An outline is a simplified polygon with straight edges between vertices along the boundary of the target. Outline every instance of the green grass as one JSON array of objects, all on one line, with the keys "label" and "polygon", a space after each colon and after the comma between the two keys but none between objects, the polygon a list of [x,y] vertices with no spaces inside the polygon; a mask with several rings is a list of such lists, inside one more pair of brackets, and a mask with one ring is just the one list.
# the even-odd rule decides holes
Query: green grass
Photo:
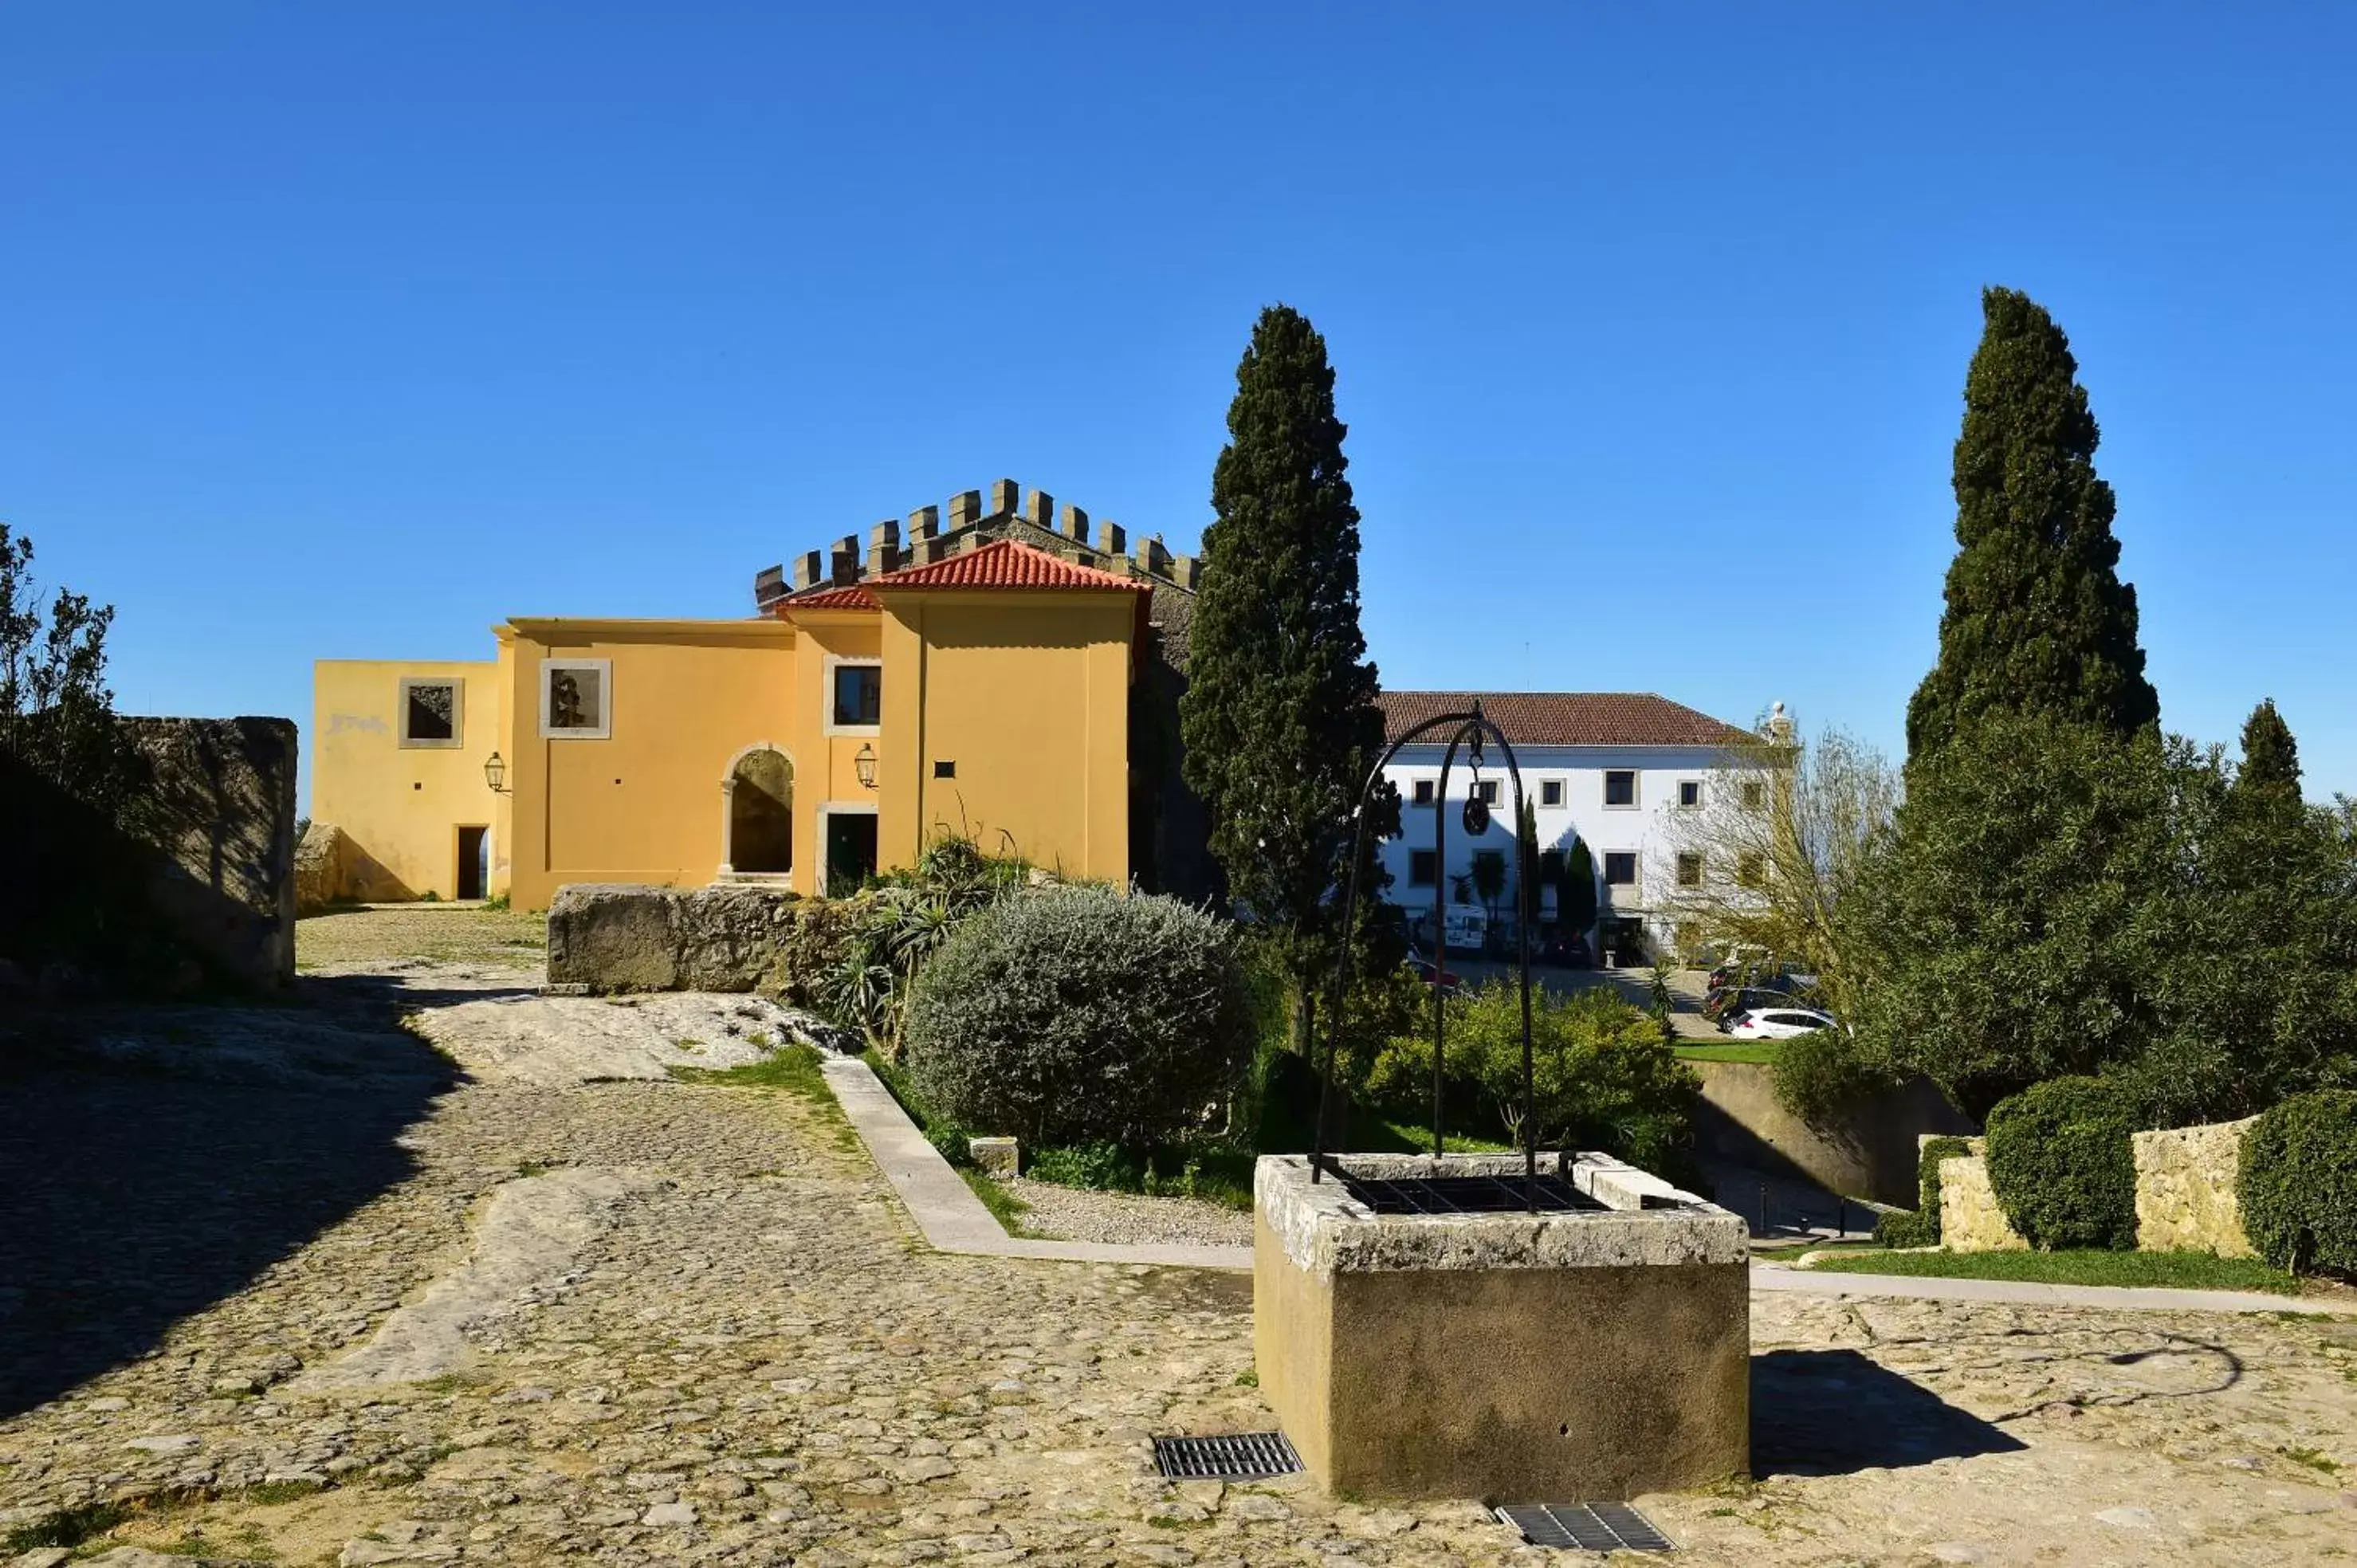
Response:
[{"label": "green grass", "polygon": [[1739,1041],[1722,1045],[1697,1045],[1680,1043],[1674,1047],[1674,1054],[1686,1060],[1770,1065],[1781,1058],[1781,1041]]},{"label": "green grass", "polygon": [[[1385,1117],[1353,1113],[1350,1127],[1365,1132],[1370,1135],[1351,1137],[1351,1144],[1364,1145],[1363,1153],[1428,1153],[1432,1144],[1430,1125],[1416,1125]],[[1444,1153],[1514,1153],[1514,1146],[1503,1142],[1470,1135],[1453,1129],[1444,1129],[1443,1146]]]},{"label": "green grass", "polygon": [[854,1152],[861,1147],[858,1137],[825,1080],[818,1049],[803,1045],[786,1045],[757,1061],[728,1069],[702,1069],[674,1065],[666,1069],[671,1078],[681,1082],[781,1090],[802,1099],[834,1132],[834,1142],[838,1151]]},{"label": "green grass", "polygon": [[968,1166],[958,1167],[958,1173],[969,1187],[1010,1236],[1021,1236],[1027,1234],[1021,1217],[1028,1212],[1029,1205],[1007,1191],[983,1171]]},{"label": "green grass", "polygon": [[1817,1240],[1781,1247],[1768,1249],[1754,1249],[1751,1255],[1754,1262],[1795,1262],[1803,1256],[1813,1252],[1835,1251],[1882,1255],[1885,1250],[1871,1242],[1864,1241],[1838,1242],[1827,1240]]},{"label": "green grass", "polygon": [[1967,1253],[1864,1251],[1812,1264],[1816,1271],[1896,1275],[1960,1278],[2080,1285],[2249,1291],[2299,1294],[2299,1281],[2255,1260],[2220,1258],[2208,1253],[2074,1251]]}]

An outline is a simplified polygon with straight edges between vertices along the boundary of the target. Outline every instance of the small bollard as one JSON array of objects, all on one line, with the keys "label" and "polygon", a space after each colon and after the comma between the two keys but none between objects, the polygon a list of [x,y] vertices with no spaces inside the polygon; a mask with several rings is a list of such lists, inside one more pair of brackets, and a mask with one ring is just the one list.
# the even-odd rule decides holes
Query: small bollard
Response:
[{"label": "small bollard", "polygon": [[1019,1173],[1019,1141],[1013,1136],[975,1136],[969,1139],[968,1153],[974,1165],[992,1176],[1013,1176]]}]

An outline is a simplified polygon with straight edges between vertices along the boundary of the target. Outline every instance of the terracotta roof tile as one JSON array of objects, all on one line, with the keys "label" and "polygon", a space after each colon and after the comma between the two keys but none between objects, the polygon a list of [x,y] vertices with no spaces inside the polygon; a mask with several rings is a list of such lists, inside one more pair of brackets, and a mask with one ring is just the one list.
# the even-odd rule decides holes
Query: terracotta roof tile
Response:
[{"label": "terracotta roof tile", "polygon": [[1147,585],[1122,575],[1078,564],[1015,540],[1001,540],[935,563],[907,568],[867,580],[866,586],[882,589],[951,587],[1015,589],[1118,589],[1146,594]]},{"label": "terracotta roof tile", "polygon": [[[1478,698],[1486,715],[1516,745],[1722,746],[1755,738],[1749,732],[1651,693],[1535,693],[1383,692],[1377,697],[1385,717],[1386,741],[1395,740],[1422,722],[1467,708]],[[1435,731],[1434,744],[1445,744],[1445,734]]]},{"label": "terracotta roof tile", "polygon": [[775,603],[776,613],[784,616],[798,610],[836,609],[880,610],[880,604],[864,585],[854,585],[808,590]]}]

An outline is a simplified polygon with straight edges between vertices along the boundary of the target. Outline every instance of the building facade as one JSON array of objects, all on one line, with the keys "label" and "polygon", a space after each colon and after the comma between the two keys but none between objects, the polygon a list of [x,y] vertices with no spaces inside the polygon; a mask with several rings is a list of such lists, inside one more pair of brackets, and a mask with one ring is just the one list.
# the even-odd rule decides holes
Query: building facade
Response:
[{"label": "building facade", "polygon": [[[1757,740],[1751,733],[1651,693],[1389,692],[1381,694],[1388,744],[1426,721],[1478,703],[1511,743],[1534,813],[1539,854],[1534,904],[1540,937],[1579,936],[1597,952],[1638,953],[1676,945],[1668,881],[1702,867],[1681,864],[1679,814],[1704,812],[1728,781],[1729,750]],[[1391,882],[1387,896],[1413,923],[1427,919],[1438,891],[1451,949],[1472,950],[1492,931],[1509,940],[1517,902],[1513,793],[1502,757],[1492,745],[1477,770],[1460,747],[1443,794],[1440,777],[1449,733],[1443,729],[1402,748],[1386,771],[1402,800],[1402,833],[1382,848]],[[1584,932],[1563,929],[1562,918],[1574,844],[1587,844],[1596,885],[1597,924]],[[1478,791],[1492,810],[1485,832],[1471,835],[1464,828],[1465,804]],[[1447,813],[1445,849],[1435,853],[1436,816]],[[1494,908],[1480,895],[1485,885],[1501,888]]]},{"label": "building facade", "polygon": [[[1157,605],[1191,599],[1194,564],[1163,553],[1157,539],[1125,555],[1117,524],[1093,533],[1076,508],[1062,532],[1032,521],[1054,518],[1049,498],[1001,482],[985,514],[979,491],[952,499],[947,530],[936,507],[915,512],[905,548],[897,523],[879,526],[865,556],[847,540],[821,575],[814,552],[790,587],[777,568],[756,580],[757,617],[739,620],[642,620],[516,617],[495,628],[495,656],[479,661],[321,660],[315,669],[311,817],[344,835],[345,897],[458,898],[505,894],[522,908],[544,908],[565,882],[637,882],[682,886],[759,878],[815,897],[911,862],[926,842],[946,832],[1070,875],[1128,884],[1163,846],[1163,772],[1175,773],[1157,694],[1176,698],[1162,638],[1174,618]],[[1053,550],[1013,535],[1017,524],[1063,542]]]}]

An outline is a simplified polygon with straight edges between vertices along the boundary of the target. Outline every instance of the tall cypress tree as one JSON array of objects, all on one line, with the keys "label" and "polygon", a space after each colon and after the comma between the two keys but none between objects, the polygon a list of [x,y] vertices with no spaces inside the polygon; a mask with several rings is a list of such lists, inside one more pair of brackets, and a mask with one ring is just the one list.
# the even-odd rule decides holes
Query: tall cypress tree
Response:
[{"label": "tall cypress tree", "polygon": [[1939,660],[1914,693],[1907,716],[1910,762],[1937,748],[1985,713],[2011,711],[2093,724],[2126,736],[2158,721],[2158,699],[2145,672],[2135,591],[2116,575],[2120,547],[2113,531],[2115,497],[2092,463],[2100,435],[2065,337],[2044,309],[2018,291],[1993,287],[1984,291],[1985,331],[1967,374],[1964,418],[1953,459],[1959,551],[1947,575]]},{"label": "tall cypress tree", "polygon": [[2296,812],[2301,804],[2301,772],[2296,740],[2270,698],[2258,703],[2247,719],[2241,736],[2242,761],[2232,788],[2232,796],[2240,805],[2261,809],[2288,808]]},{"label": "tall cypress tree", "polygon": [[[1331,959],[1338,883],[1347,867],[1360,789],[1383,743],[1376,675],[1360,628],[1359,530],[1324,340],[1304,316],[1282,305],[1264,309],[1241,363],[1211,494],[1216,519],[1205,532],[1202,585],[1196,604],[1186,691],[1179,703],[1185,779],[1211,815],[1211,847],[1225,871],[1231,893],[1278,941],[1295,982],[1297,1034],[1306,1047],[1321,967]],[[1397,796],[1386,789],[1376,804],[1378,834],[1397,832]]]}]

